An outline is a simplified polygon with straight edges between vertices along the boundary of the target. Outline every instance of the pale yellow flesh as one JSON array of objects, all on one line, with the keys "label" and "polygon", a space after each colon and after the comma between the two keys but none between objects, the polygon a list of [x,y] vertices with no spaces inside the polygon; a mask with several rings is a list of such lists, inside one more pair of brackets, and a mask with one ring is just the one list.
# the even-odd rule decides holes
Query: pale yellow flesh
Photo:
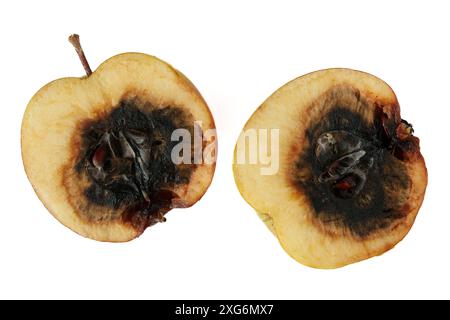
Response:
[{"label": "pale yellow flesh", "polygon": [[[280,129],[280,171],[275,175],[261,175],[259,170],[267,164],[236,164],[236,150],[233,168],[236,183],[242,196],[256,210],[279,240],[284,249],[296,260],[308,266],[319,268],[336,268],[381,254],[391,248],[401,240],[410,229],[422,202],[427,182],[427,172],[422,156],[407,165],[413,186],[409,198],[410,210],[405,219],[391,230],[377,232],[366,239],[362,240],[349,235],[341,236],[331,235],[321,230],[313,220],[314,216],[312,209],[304,195],[293,188],[288,178],[296,157],[305,142],[305,131],[312,121],[317,121],[321,112],[320,108],[307,109],[329,89],[338,86],[347,86],[357,89],[365,99],[377,101],[388,106],[397,104],[396,96],[390,87],[384,82],[369,74],[347,69],[330,69],[312,73],[296,79],[283,86],[267,99],[248,121],[243,130],[254,129]],[[362,111],[363,117],[371,118],[373,110]]]},{"label": "pale yellow flesh", "polygon": [[[192,114],[194,120],[202,122],[202,130],[214,128],[214,122],[207,105],[197,90],[186,77],[166,63],[152,56],[138,53],[128,53],[115,56],[104,62],[91,76],[83,78],[65,78],[51,82],[38,91],[30,101],[24,115],[21,134],[23,163],[28,177],[40,199],[51,213],[62,223],[81,235],[101,241],[121,242],[133,239],[142,232],[118,221],[99,221],[94,223],[81,218],[72,202],[77,200],[71,199],[63,182],[64,176],[68,174],[67,168],[75,163],[73,145],[79,134],[76,130],[80,122],[106,114],[123,99],[137,97],[158,107],[175,106],[185,109]],[[184,185],[175,190],[187,207],[194,204],[205,192],[211,182],[215,166],[203,164],[197,167],[192,176],[190,185]]]}]

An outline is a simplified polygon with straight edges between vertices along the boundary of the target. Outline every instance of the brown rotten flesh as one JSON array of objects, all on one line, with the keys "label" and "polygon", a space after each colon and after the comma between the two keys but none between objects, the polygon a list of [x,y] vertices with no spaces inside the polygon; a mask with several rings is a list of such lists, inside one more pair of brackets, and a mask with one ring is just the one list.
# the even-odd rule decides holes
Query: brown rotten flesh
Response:
[{"label": "brown rotten flesh", "polygon": [[253,206],[278,239],[283,247],[293,258],[306,265],[318,268],[336,268],[381,254],[396,245],[410,230],[423,200],[427,182],[427,173],[424,160],[419,150],[419,139],[413,135],[412,125],[401,119],[399,104],[393,91],[385,82],[369,74],[347,69],[330,69],[312,73],[291,81],[268,98],[249,120],[244,128],[243,134],[252,129],[279,129],[279,171],[273,175],[262,175],[260,170],[265,164],[235,163],[233,168],[236,182],[241,193],[248,203]]},{"label": "brown rotten flesh", "polygon": [[[106,61],[89,77],[60,79],[50,83],[37,92],[28,105],[23,119],[22,130],[22,156],[27,175],[40,199],[52,214],[65,225],[81,235],[98,240],[115,242],[128,241],[140,235],[147,227],[164,220],[164,215],[173,208],[189,207],[202,197],[211,182],[215,165],[197,162],[176,164],[171,161],[171,150],[180,141],[172,141],[171,134],[176,129],[184,129],[193,134],[195,121],[200,121],[202,131],[214,128],[214,122],[207,105],[191,82],[178,71],[155,57],[137,53],[129,53],[116,56]],[[202,147],[214,143],[213,137],[203,141]]]}]

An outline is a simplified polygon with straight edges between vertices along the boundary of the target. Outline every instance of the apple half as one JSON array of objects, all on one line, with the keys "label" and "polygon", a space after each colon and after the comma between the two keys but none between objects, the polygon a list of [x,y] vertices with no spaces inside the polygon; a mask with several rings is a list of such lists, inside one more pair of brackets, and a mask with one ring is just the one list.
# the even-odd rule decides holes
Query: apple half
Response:
[{"label": "apple half", "polygon": [[[408,232],[412,226],[423,200],[427,183],[427,170],[419,148],[419,139],[413,135],[412,126],[400,118],[400,108],[395,93],[384,81],[367,73],[346,69],[329,69],[311,73],[293,80],[276,91],[258,108],[245,125],[236,147],[233,168],[235,180],[240,192],[276,236],[287,253],[303,264],[317,268],[336,268],[381,254],[395,246]],[[271,158],[279,161],[278,170],[273,174],[264,173],[268,163],[258,158],[255,162],[248,161],[250,132],[279,130],[279,149],[272,149],[273,141],[264,150],[272,150]]]},{"label": "apple half", "polygon": [[[65,78],[53,81],[42,88],[31,99],[24,114],[21,131],[22,156],[26,173],[36,193],[46,207],[61,223],[83,236],[101,241],[124,242],[139,236],[147,227],[165,220],[164,215],[173,208],[182,208],[191,206],[203,196],[211,182],[215,168],[215,162],[210,159],[208,163],[200,161],[174,163],[171,158],[171,150],[180,142],[172,140],[172,134],[177,128],[193,134],[196,129],[203,133],[215,128],[213,117],[207,105],[199,92],[189,80],[177,70],[155,57],[140,53],[125,53],[112,57],[103,63],[92,73],[79,43],[78,36],[70,37],[88,74],[81,78]],[[208,146],[214,158],[216,140],[215,135],[203,136],[200,145],[201,152]],[[186,150],[195,148],[191,140]]]}]

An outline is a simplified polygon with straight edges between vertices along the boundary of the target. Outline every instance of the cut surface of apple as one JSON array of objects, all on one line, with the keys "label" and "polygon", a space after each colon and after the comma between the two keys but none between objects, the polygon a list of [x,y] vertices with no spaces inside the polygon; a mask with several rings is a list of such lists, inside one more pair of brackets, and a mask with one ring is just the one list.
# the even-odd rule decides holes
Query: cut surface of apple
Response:
[{"label": "cut surface of apple", "polygon": [[[215,129],[214,121],[207,105],[198,91],[188,79],[168,64],[152,56],[140,53],[125,53],[113,57],[102,63],[96,71],[86,77],[58,79],[48,84],[35,94],[27,106],[23,119],[21,132],[22,156],[27,175],[37,194],[48,210],[63,224],[83,236],[102,241],[121,242],[130,240],[140,235],[147,227],[164,220],[164,215],[173,208],[190,207],[203,196],[211,182],[215,167],[215,161],[198,161],[174,163],[171,157],[172,150],[180,142],[173,139],[172,134],[176,129],[192,135]],[[201,136],[200,154],[206,146],[215,147],[215,136]],[[195,146],[192,137],[185,149],[194,152]]]},{"label": "cut surface of apple", "polygon": [[[236,183],[240,192],[277,237],[288,254],[301,263],[315,268],[336,268],[381,254],[395,246],[408,232],[412,226],[423,200],[427,183],[427,170],[419,148],[419,139],[413,136],[412,126],[400,118],[400,107],[393,90],[379,78],[363,72],[347,69],[328,69],[311,73],[289,82],[274,93],[259,107],[246,124],[236,146],[233,168]],[[255,133],[267,132],[258,145],[267,140],[268,145],[262,150],[279,163],[277,171],[270,175],[264,171],[268,164],[260,158],[250,162],[251,136]],[[278,130],[278,143],[269,139],[272,130]]]}]

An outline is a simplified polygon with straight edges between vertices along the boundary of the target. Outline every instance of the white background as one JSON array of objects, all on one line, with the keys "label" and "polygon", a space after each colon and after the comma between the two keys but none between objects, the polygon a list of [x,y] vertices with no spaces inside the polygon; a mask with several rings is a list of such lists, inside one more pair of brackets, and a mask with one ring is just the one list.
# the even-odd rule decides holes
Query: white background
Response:
[{"label": "white background", "polygon": [[[0,195],[0,298],[282,298],[449,298],[450,276],[449,148],[448,119],[450,111],[450,37],[450,7],[446,1],[372,1],[311,1],[307,3],[275,1],[159,1],[41,1],[2,1],[0,5],[1,170]],[[393,87],[400,101],[403,117],[414,124],[429,171],[429,184],[424,204],[410,233],[397,247],[384,255],[337,270],[323,271],[302,266],[289,257],[239,194],[234,184],[231,168],[232,152],[237,135],[247,119],[261,102],[285,82],[308,72],[329,67],[348,67],[363,70],[381,77]],[[73,32],[79,33],[86,53],[93,69],[110,56],[127,51],[137,51],[155,55],[169,62],[188,76],[201,91],[212,110],[218,127],[220,150],[218,165],[212,186],[201,201],[191,209],[171,211],[167,222],[148,229],[139,239],[123,244],[102,243],[82,238],[60,224],[48,213],[34,193],[23,170],[20,153],[20,124],[27,102],[40,87],[56,78],[83,75],[83,69],[66,37]]]}]

